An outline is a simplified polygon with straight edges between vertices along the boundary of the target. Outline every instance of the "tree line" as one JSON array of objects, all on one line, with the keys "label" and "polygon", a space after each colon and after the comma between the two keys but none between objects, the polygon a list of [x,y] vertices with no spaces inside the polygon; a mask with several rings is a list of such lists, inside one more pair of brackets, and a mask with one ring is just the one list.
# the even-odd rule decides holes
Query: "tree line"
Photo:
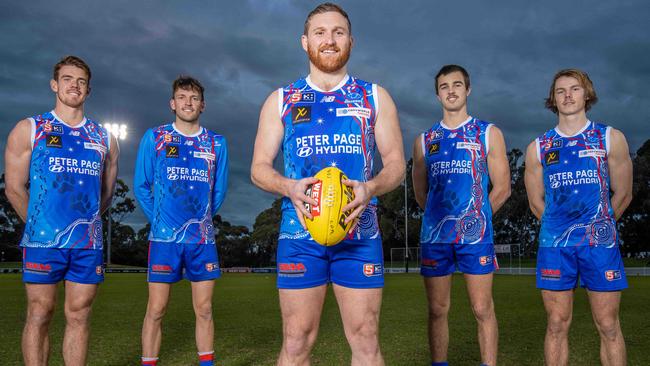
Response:
[{"label": "tree line", "polygon": [[[221,264],[225,267],[262,267],[275,265],[275,251],[277,247],[279,224],[281,220],[281,198],[277,198],[269,207],[258,214],[251,230],[247,226],[233,225],[218,214],[213,219]],[[517,148],[507,152],[511,173],[512,192],[510,198],[493,218],[494,237],[496,244],[521,243],[521,255],[533,258],[536,254],[539,223],[529,210],[524,183],[524,169],[523,152]],[[621,242],[620,249],[625,257],[647,257],[650,253],[650,168],[650,140],[647,140],[633,155],[633,200],[618,224]],[[410,160],[407,165],[406,188],[407,192],[406,205],[403,184],[391,192],[379,197],[378,217],[383,239],[384,257],[389,259],[391,248],[405,248],[405,219],[408,220],[408,246],[413,247],[419,246],[420,226],[423,212],[416,203],[410,176],[412,165]],[[149,224],[137,231],[122,221],[135,210],[135,201],[128,196],[129,188],[125,182],[118,179],[113,206],[110,212],[112,220],[111,231],[112,241],[111,252],[112,262],[125,265],[146,266],[149,228]],[[6,198],[4,174],[0,177],[0,249],[2,261],[21,261],[21,252],[18,246],[24,226]],[[108,230],[108,212],[103,215],[105,238]]]}]

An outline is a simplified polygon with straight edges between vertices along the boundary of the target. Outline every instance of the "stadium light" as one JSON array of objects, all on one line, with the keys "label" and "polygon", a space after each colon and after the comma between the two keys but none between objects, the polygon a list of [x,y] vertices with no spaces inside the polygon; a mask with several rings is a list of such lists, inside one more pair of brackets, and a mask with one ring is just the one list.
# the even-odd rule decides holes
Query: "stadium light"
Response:
[{"label": "stadium light", "polygon": [[[127,135],[127,125],[122,123],[104,123],[103,126],[110,133],[120,140],[125,140]],[[112,233],[112,207],[113,203],[111,198],[111,203],[108,209],[108,219],[107,242],[107,265],[111,264],[111,255]]]}]

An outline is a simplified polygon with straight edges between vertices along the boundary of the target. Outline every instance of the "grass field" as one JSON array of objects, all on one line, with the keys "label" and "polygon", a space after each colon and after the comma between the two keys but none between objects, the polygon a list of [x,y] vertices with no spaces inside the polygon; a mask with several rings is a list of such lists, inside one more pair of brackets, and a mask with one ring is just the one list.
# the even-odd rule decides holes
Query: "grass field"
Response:
[{"label": "grass field", "polygon": [[[258,274],[225,274],[216,284],[214,303],[216,333],[215,348],[219,365],[273,365],[281,342],[281,324],[274,276]],[[140,353],[140,329],[147,299],[145,276],[141,274],[109,274],[100,291],[94,307],[88,365],[108,365],[121,366],[138,364]],[[500,275],[495,278],[494,294],[500,327],[499,365],[543,365],[543,340],[545,317],[539,292],[534,286],[534,277]],[[387,365],[428,365],[429,360],[426,336],[426,302],[420,277],[414,274],[387,275],[381,319],[381,344]],[[184,281],[174,286],[168,312],[164,323],[161,365],[195,365],[194,326],[189,283]],[[624,292],[621,311],[622,325],[628,349],[629,365],[650,365],[650,322],[647,315],[650,304],[650,278],[631,277],[629,289]],[[25,297],[20,275],[6,274],[0,277],[0,365],[21,365],[20,338],[24,317]],[[462,277],[455,275],[450,318],[450,335],[449,360],[452,365],[479,365],[479,356],[474,320],[470,310]],[[350,355],[343,333],[337,307],[330,290],[326,301],[318,340],[312,354],[314,365],[349,365]],[[593,325],[585,292],[581,289],[576,292],[572,330],[570,336],[570,365],[597,365],[599,341]],[[58,306],[51,330],[51,365],[62,365],[61,349],[63,322],[61,291]]]}]

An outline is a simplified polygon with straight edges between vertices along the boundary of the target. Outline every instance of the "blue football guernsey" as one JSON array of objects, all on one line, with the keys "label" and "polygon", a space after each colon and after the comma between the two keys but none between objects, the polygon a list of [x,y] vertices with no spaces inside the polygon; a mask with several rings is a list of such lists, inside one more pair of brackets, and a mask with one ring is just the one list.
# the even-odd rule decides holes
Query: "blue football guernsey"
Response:
[{"label": "blue football guernsey", "polygon": [[202,127],[195,135],[187,136],[182,134],[171,123],[147,130],[141,141],[137,158],[134,182],[136,198],[151,224],[149,240],[153,242],[185,243],[194,244],[214,244],[215,240],[212,219],[223,202],[227,188],[228,174],[228,161],[226,141],[224,137]]},{"label": "blue football guernsey", "polygon": [[106,155],[110,148],[109,133],[96,122],[85,118],[77,125],[73,127],[65,123],[53,111],[30,118],[32,125],[32,152],[30,164],[29,191],[29,199],[26,224],[20,246],[32,248],[102,249],[102,227],[100,214],[101,182]]}]

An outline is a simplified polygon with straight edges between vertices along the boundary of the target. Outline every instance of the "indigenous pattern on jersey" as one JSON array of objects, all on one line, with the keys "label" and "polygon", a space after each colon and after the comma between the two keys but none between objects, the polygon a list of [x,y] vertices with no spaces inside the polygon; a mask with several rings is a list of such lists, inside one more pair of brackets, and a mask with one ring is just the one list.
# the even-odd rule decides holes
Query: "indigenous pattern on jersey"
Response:
[{"label": "indigenous pattern on jersey", "polygon": [[96,122],[85,118],[75,127],[68,126],[53,111],[30,118],[32,125],[32,152],[30,166],[30,193],[25,230],[21,242],[21,246],[39,248],[102,249],[102,227],[100,215],[101,183],[105,159],[110,147],[109,133]]},{"label": "indigenous pattern on jersey", "polygon": [[[322,169],[329,166],[335,166],[342,170],[350,179],[365,182],[373,178],[373,162],[375,151],[375,141],[374,130],[378,107],[377,85],[346,76],[337,87],[328,92],[322,91],[311,82],[309,77],[301,79],[285,87],[278,90],[280,114],[284,127],[283,153],[286,177],[293,179],[300,179],[313,176]],[[379,238],[379,229],[376,212],[377,200],[373,197],[365,211],[361,214],[356,229],[350,231],[346,240]],[[282,206],[282,220],[279,239],[311,239],[310,234],[301,226],[291,201],[285,197]]]},{"label": "indigenous pattern on jersey", "polygon": [[433,127],[424,133],[422,143],[428,181],[428,194],[421,232],[421,243],[460,244],[493,244],[492,211],[488,197],[488,185],[489,179],[487,161],[490,123],[471,117],[455,129],[450,129],[441,122],[436,123]]},{"label": "indigenous pattern on jersey", "polygon": [[227,145],[224,137],[202,127],[195,135],[187,136],[179,132],[172,123],[147,130],[141,141],[137,158],[134,182],[136,196],[151,225],[149,240],[157,242],[200,244],[215,244],[215,239],[212,219],[223,202],[227,188],[228,168]]},{"label": "indigenous pattern on jersey", "polygon": [[542,165],[545,195],[545,207],[541,222],[539,241],[540,247],[558,247],[588,245],[601,245],[612,247],[617,246],[618,238],[613,210],[610,200],[610,184],[608,170],[609,135],[611,127],[598,123],[588,121],[583,129],[574,136],[566,136],[556,128],[548,131],[536,140],[538,159]]}]

